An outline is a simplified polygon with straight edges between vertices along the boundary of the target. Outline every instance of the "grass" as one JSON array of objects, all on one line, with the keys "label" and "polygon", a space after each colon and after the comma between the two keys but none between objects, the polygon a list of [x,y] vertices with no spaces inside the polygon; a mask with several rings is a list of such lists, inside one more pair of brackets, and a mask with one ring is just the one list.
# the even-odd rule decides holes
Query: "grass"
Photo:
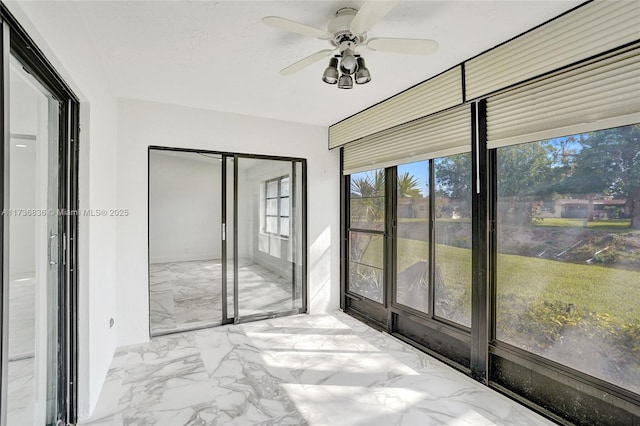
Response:
[{"label": "grass", "polygon": [[[637,321],[640,316],[640,272],[616,269],[593,265],[583,265],[525,256],[500,254],[497,261],[497,275],[498,297],[515,297],[523,302],[523,305],[544,301],[558,301],[568,304],[572,304],[582,309],[609,315],[614,322],[623,324]],[[443,275],[447,286],[451,286],[454,294],[466,294],[471,285],[471,250],[436,244],[436,259]],[[400,272],[419,261],[428,259],[428,247],[426,242],[404,239],[398,239],[398,261],[397,270]],[[370,245],[365,258],[379,258],[382,248],[381,239]]]},{"label": "grass", "polygon": [[[451,218],[438,218],[435,223],[471,223],[471,218],[449,219]],[[428,223],[428,218],[398,218],[398,223],[419,223],[421,222]]]},{"label": "grass", "polygon": [[498,297],[512,295],[527,303],[533,303],[541,301],[560,301],[590,311],[608,315],[622,323],[636,322],[640,315],[640,306],[637,302],[640,298],[640,272],[622,270],[593,265],[582,265],[515,255],[498,255],[497,270]]},{"label": "grass", "polygon": [[[577,227],[582,228],[584,227],[585,219],[557,218],[541,218],[539,222],[532,226],[566,227]],[[627,220],[595,220],[587,223],[587,228],[600,229],[610,229],[618,231],[625,229],[630,229],[631,222],[628,218]]]}]

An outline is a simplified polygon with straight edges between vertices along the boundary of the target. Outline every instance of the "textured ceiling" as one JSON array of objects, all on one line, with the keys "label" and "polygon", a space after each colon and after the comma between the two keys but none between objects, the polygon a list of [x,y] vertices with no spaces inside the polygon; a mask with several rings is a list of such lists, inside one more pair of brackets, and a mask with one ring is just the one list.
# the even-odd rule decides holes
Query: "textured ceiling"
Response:
[{"label": "textured ceiling", "polygon": [[377,25],[369,32],[369,37],[403,37],[436,39],[441,46],[437,54],[425,58],[361,50],[372,75],[372,83],[349,90],[340,90],[321,81],[321,76],[328,60],[323,60],[292,76],[279,76],[280,69],[314,52],[329,47],[328,42],[282,31],[261,24],[261,17],[269,15],[278,15],[324,29],[338,8],[346,6],[358,7],[363,2],[343,1],[80,1],[75,3],[84,21],[83,26],[99,53],[117,96],[163,102],[327,126],[395,94],[523,32],[577,5],[582,1],[451,1],[402,1]]}]

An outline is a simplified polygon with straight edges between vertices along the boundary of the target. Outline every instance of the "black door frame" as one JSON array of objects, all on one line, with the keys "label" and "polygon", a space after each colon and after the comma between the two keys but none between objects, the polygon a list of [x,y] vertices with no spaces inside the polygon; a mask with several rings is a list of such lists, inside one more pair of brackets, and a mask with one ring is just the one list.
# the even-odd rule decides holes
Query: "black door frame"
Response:
[{"label": "black door frame", "polygon": [[[79,100],[38,47],[4,5],[0,3],[0,13],[2,29],[1,59],[2,67],[0,90],[0,113],[2,118],[0,125],[4,148],[0,151],[0,175],[6,177],[9,158],[9,78],[9,61],[11,54],[20,61],[26,71],[47,88],[59,103],[60,108],[58,168],[59,196],[58,200],[60,239],[58,258],[59,262],[59,300],[57,337],[59,342],[57,375],[58,381],[57,424],[75,424],[77,420],[77,385],[78,343],[77,317],[78,307],[78,266],[77,262],[78,244],[78,159],[79,137]],[[0,401],[0,424],[6,424],[6,409],[8,346],[8,289],[7,258],[9,249],[8,242],[8,217],[4,216],[0,226],[0,236],[3,240],[1,258],[3,273],[0,281],[2,298],[0,319],[2,331],[1,351],[2,355],[2,397]],[[5,179],[1,204],[2,211],[8,204],[9,179]]]},{"label": "black door frame", "polygon": [[[220,324],[212,324],[200,325],[190,328],[183,328],[152,333],[149,320],[149,333],[152,337],[234,323],[241,323],[304,313],[308,313],[308,283],[307,188],[307,160],[303,158],[253,154],[237,153],[222,151],[149,145],[147,156],[148,211],[147,224],[147,235],[150,236],[150,222],[149,218],[150,210],[150,157],[152,151],[167,151],[221,156],[221,219],[222,233],[221,237],[222,269],[221,289],[222,299],[222,316]],[[290,162],[294,168],[297,163],[301,165],[300,185],[302,186],[300,205],[302,209],[301,238],[301,247],[302,259],[299,259],[301,270],[302,283],[301,288],[302,307],[283,311],[260,313],[247,316],[240,316],[238,310],[238,214],[238,163],[242,158],[247,159],[282,161]],[[233,312],[229,312],[228,305],[228,257],[230,253],[228,242],[230,234],[234,242],[232,250],[233,258]],[[232,206],[233,226],[231,230],[227,225],[229,217],[229,203],[228,192],[230,188],[232,192]],[[228,180],[228,159],[233,159],[233,185],[231,189]],[[295,288],[297,278],[296,269],[298,265],[294,257],[292,281]],[[150,244],[148,238],[147,245],[149,255]],[[150,291],[148,291],[149,302],[150,304]],[[297,203],[294,196],[292,202]],[[293,291],[292,298],[297,295]],[[295,203],[292,208],[296,207]]]}]

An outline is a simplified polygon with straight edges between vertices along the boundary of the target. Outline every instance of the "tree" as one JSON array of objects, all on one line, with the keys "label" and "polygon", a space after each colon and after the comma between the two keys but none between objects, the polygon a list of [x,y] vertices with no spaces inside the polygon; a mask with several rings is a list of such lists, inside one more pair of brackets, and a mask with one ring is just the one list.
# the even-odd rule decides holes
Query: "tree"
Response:
[{"label": "tree", "polygon": [[351,181],[351,226],[356,228],[373,229],[380,230],[384,229],[384,222],[385,170],[380,169],[369,172],[362,173],[352,176]]},{"label": "tree", "polygon": [[498,149],[498,197],[512,197],[545,196],[549,194],[555,182],[554,163],[554,145],[547,141],[514,145]]},{"label": "tree", "polygon": [[566,188],[572,188],[572,192],[588,195],[601,194],[620,199],[626,199],[625,209],[631,220],[631,228],[640,230],[640,124],[597,131],[582,135],[580,139],[581,149],[574,157],[573,169],[565,182]]},{"label": "tree", "polygon": [[420,184],[419,180],[408,172],[406,172],[397,177],[397,187],[398,197],[403,198],[421,198],[422,196],[420,189]]},{"label": "tree", "polygon": [[437,197],[436,200],[436,210],[442,210],[445,206],[441,206],[443,197],[452,200],[456,200],[458,208],[464,217],[470,217],[472,189],[472,158],[470,152],[437,159],[435,161],[435,184]]},{"label": "tree", "polygon": [[556,144],[548,141],[522,144],[500,148],[497,155],[498,205],[500,220],[509,223],[519,225],[532,223],[534,211],[534,203],[539,203],[543,199],[551,196],[555,186],[556,179],[559,175],[555,166],[555,160]]}]

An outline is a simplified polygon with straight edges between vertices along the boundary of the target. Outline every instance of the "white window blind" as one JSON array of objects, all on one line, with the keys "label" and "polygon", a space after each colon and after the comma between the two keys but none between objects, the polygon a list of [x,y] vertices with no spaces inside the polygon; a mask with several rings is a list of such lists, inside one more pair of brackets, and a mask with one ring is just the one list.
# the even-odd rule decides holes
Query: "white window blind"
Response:
[{"label": "white window blind", "polygon": [[640,1],[594,1],[479,56],[465,63],[466,100],[474,99],[509,86],[608,51],[612,49],[640,39]]},{"label": "white window blind", "polygon": [[470,104],[461,106],[384,131],[349,144],[344,147],[344,174],[346,175],[362,171],[392,166],[404,163],[424,160],[471,151],[471,115]]},{"label": "white window blind", "polygon": [[632,124],[640,122],[640,46],[603,58],[510,90],[487,99],[487,139],[489,148],[541,140],[578,133]]},{"label": "white window blind", "polygon": [[462,103],[462,80],[461,67],[459,66],[440,75],[422,83],[355,115],[329,127],[329,149],[335,148],[356,140],[416,119],[451,107]]}]

